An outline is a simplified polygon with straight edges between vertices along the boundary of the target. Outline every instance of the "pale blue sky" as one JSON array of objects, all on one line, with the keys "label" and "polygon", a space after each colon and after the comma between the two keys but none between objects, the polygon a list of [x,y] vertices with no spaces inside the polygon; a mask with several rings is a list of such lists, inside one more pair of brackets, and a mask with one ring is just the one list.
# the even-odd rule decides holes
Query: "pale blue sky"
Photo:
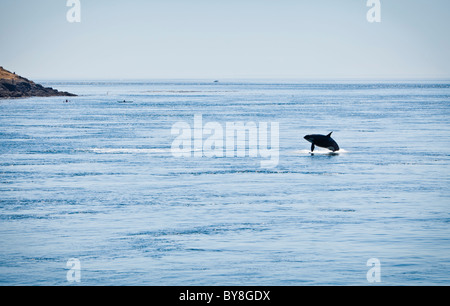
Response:
[{"label": "pale blue sky", "polygon": [[167,78],[295,78],[304,79],[381,78],[450,78],[450,34],[450,0],[381,0],[382,23],[369,23],[366,18],[367,11],[366,0],[269,0],[228,0],[224,1],[204,0],[81,0],[81,23],[68,23],[66,19],[66,0],[0,0],[0,65],[27,77],[37,79],[144,79]]}]

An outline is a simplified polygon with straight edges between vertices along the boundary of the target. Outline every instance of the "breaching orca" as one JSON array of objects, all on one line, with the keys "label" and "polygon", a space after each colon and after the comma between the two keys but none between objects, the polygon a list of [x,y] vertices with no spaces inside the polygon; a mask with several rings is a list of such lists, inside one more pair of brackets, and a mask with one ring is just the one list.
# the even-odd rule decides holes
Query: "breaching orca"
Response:
[{"label": "breaching orca", "polygon": [[334,152],[340,150],[339,146],[338,145],[331,137],[332,132],[327,135],[317,135],[319,134],[307,135],[303,138],[312,143],[311,148],[311,152],[313,152],[316,146],[329,149],[330,150]]}]

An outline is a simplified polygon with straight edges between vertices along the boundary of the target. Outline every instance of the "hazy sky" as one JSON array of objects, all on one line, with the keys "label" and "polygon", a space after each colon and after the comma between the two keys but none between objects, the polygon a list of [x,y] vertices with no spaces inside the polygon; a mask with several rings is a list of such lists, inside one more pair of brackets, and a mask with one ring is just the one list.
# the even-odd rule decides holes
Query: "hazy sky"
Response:
[{"label": "hazy sky", "polygon": [[166,78],[293,78],[311,79],[326,78],[450,78],[450,34],[450,0],[381,0],[381,23],[369,23],[366,18],[367,11],[366,0],[156,0],[81,0],[81,23],[69,23],[66,19],[68,8],[65,0],[0,0],[0,66],[32,79],[143,79]]}]

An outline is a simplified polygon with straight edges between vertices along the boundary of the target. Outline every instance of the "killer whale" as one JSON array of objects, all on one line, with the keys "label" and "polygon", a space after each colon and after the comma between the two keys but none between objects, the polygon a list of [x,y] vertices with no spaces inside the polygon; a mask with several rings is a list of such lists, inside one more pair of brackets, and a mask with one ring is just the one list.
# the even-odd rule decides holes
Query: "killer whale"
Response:
[{"label": "killer whale", "polygon": [[311,152],[313,152],[316,146],[328,149],[334,152],[335,152],[340,150],[339,146],[336,142],[336,141],[331,138],[331,134],[334,132],[332,132],[327,135],[322,135],[316,134],[308,135],[304,136],[304,139],[311,143]]}]

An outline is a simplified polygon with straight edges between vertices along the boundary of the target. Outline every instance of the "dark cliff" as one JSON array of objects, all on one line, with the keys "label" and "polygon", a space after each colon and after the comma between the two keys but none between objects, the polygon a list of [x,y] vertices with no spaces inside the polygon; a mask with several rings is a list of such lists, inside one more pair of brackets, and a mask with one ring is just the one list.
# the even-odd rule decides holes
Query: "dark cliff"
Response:
[{"label": "dark cliff", "polygon": [[75,96],[77,95],[66,92],[61,92],[52,88],[46,88],[39,84],[34,83],[34,82],[10,72],[0,67],[0,98],[11,98],[34,97],[40,97],[63,96]]}]

